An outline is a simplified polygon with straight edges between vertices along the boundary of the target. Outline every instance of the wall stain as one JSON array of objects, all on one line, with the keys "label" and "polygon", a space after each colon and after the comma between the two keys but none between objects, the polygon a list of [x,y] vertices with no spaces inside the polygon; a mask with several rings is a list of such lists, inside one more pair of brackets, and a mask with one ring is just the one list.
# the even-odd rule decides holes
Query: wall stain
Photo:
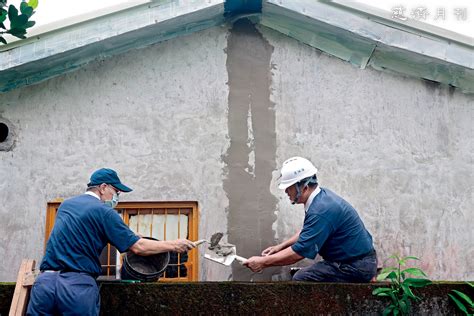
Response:
[{"label": "wall stain", "polygon": [[[234,23],[228,38],[227,55],[227,68],[229,80],[228,113],[228,125],[230,141],[230,146],[224,158],[227,176],[224,182],[224,189],[229,200],[228,219],[228,241],[236,245],[238,254],[245,257],[259,255],[264,248],[275,243],[275,239],[272,224],[276,219],[274,212],[277,206],[277,199],[271,194],[270,189],[272,174],[276,167],[276,142],[274,105],[270,100],[271,72],[271,56],[273,52],[273,48],[248,19],[241,19]],[[262,274],[255,274],[246,268],[234,263],[232,270],[234,280],[271,280],[271,271],[266,271]]]}]

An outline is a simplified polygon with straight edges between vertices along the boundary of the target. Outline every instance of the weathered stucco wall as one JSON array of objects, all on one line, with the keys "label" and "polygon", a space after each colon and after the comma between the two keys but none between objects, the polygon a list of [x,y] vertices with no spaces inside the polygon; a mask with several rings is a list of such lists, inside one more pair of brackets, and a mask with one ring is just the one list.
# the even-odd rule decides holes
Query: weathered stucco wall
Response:
[{"label": "weathered stucco wall", "polygon": [[[379,258],[383,260],[394,253],[416,256],[422,260],[422,266],[432,279],[474,279],[474,236],[473,179],[473,131],[474,97],[460,93],[456,90],[419,80],[367,69],[361,70],[335,58],[322,54],[316,50],[268,29],[262,29],[264,36],[274,48],[272,59],[272,100],[275,104],[277,137],[277,167],[289,156],[299,155],[309,158],[319,169],[320,184],[338,193],[355,206],[375,240]],[[292,207],[284,197],[278,205],[274,228],[279,239],[289,237],[301,223],[304,215],[303,207]],[[276,183],[279,173],[275,171],[271,191],[277,194]]]},{"label": "weathered stucco wall", "polygon": [[[0,250],[3,259],[0,268],[0,280],[15,280],[20,261],[25,257],[41,258],[43,251],[46,203],[58,197],[69,197],[83,192],[91,174],[95,169],[105,166],[116,169],[123,181],[135,190],[131,193],[122,195],[124,200],[194,200],[200,202],[200,236],[207,236],[218,230],[227,231],[227,218],[225,212],[228,202],[222,186],[224,164],[221,157],[229,145],[227,134],[227,100],[228,92],[225,53],[227,29],[215,28],[209,30],[94,63],[72,73],[38,84],[0,95],[0,116],[5,117],[17,127],[18,138],[12,151],[0,153],[0,218]],[[211,280],[228,278],[230,269],[211,263],[213,269],[208,269],[204,259],[200,274]]]},{"label": "weathered stucco wall", "polygon": [[[382,261],[393,253],[420,256],[423,267],[433,279],[474,279],[474,262],[472,182],[473,97],[446,87],[368,69],[362,70],[270,30],[245,24],[231,31],[224,27],[215,28],[90,64],[74,72],[31,86],[0,94],[0,117],[12,123],[17,137],[12,150],[0,152],[0,250],[4,258],[0,267],[0,281],[13,281],[21,259],[25,257],[42,258],[46,203],[58,197],[68,197],[82,192],[91,172],[103,165],[116,169],[124,182],[135,189],[132,193],[122,195],[125,200],[197,200],[201,209],[199,235],[204,238],[219,230],[226,232],[226,239],[235,243],[241,255],[259,254],[263,248],[290,236],[301,227],[304,213],[302,206],[291,206],[285,194],[276,188],[280,164],[290,156],[300,155],[311,159],[319,169],[321,184],[342,195],[356,207],[373,235]],[[250,274],[241,267],[226,268],[201,258],[201,280],[214,280],[270,278],[281,271],[275,268],[262,276]]]}]

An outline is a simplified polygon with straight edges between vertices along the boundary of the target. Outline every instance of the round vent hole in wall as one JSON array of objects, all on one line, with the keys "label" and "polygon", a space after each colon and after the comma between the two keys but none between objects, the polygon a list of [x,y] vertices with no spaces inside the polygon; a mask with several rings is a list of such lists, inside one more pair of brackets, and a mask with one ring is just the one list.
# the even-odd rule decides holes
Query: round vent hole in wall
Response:
[{"label": "round vent hole in wall", "polygon": [[11,122],[4,118],[0,117],[0,152],[11,151],[13,148],[15,143],[16,135],[16,128]]},{"label": "round vent hole in wall", "polygon": [[8,137],[9,133],[9,129],[7,125],[5,123],[1,123],[0,121],[0,143],[1,143],[5,142]]}]

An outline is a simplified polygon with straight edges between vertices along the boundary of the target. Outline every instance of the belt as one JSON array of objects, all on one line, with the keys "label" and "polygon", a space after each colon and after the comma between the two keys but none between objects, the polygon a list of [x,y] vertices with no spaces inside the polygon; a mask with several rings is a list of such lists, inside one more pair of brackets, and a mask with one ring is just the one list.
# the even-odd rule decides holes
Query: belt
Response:
[{"label": "belt", "polygon": [[344,260],[339,261],[340,264],[346,264],[351,263],[355,261],[363,259],[363,258],[371,256],[376,254],[376,252],[373,248],[372,250],[368,252],[351,258]]}]

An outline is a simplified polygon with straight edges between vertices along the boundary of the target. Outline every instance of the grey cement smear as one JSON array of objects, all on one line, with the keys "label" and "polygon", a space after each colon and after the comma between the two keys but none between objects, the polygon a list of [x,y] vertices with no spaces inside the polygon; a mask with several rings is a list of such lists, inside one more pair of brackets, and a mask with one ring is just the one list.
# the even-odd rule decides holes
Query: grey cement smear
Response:
[{"label": "grey cement smear", "polygon": [[[269,188],[272,180],[272,173],[276,167],[276,142],[274,105],[270,100],[271,71],[270,64],[273,48],[247,19],[243,19],[236,22],[230,32],[227,50],[227,62],[229,93],[228,103],[229,105],[228,122],[230,146],[224,159],[227,166],[227,177],[224,181],[224,189],[229,200],[228,219],[228,241],[237,246],[237,253],[245,257],[249,257],[260,254],[263,249],[269,246],[268,242],[274,241],[273,223],[276,219],[274,212],[278,201],[271,193]],[[256,275],[246,268],[233,264],[233,280],[267,280],[271,279],[270,271]]]}]

